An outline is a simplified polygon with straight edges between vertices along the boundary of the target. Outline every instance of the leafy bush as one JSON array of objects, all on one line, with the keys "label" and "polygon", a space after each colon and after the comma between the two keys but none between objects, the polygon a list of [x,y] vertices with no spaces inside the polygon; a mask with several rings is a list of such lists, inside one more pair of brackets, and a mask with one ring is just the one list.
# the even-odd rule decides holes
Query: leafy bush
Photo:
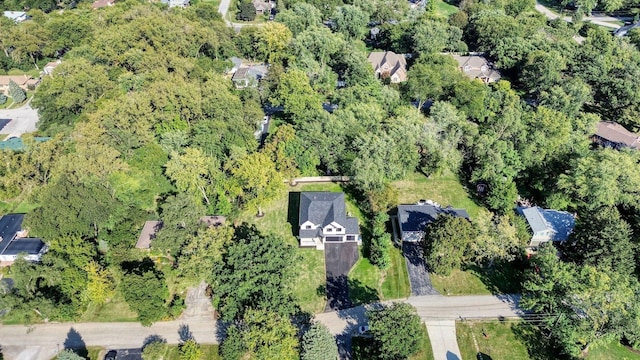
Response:
[{"label": "leafy bush", "polygon": [[238,8],[239,10],[236,16],[236,19],[246,21],[252,21],[255,19],[256,15],[256,9],[254,5],[249,1],[243,1],[239,4]]},{"label": "leafy bush", "polygon": [[0,94],[0,105],[1,105],[6,103],[8,98],[7,97],[6,95],[2,94]]}]

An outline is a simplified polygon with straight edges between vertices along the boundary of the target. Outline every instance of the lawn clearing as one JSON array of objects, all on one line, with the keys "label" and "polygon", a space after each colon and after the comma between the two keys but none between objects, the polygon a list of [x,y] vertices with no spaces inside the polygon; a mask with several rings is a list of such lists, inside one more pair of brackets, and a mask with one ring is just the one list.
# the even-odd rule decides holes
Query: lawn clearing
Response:
[{"label": "lawn clearing", "polygon": [[[313,249],[298,249],[298,240],[294,235],[292,226],[297,226],[299,198],[295,197],[302,191],[319,191],[342,192],[343,190],[339,184],[333,183],[322,183],[320,184],[299,184],[295,186],[288,186],[285,194],[262,207],[265,214],[261,219],[256,217],[254,211],[246,211],[238,217],[238,221],[253,224],[261,231],[267,234],[272,234],[282,237],[288,243],[297,248],[298,260],[295,265],[297,273],[295,280],[292,284],[292,290],[296,299],[303,310],[313,313],[323,312],[326,301],[324,290],[326,283],[324,252]],[[346,207],[348,215],[358,217],[362,225],[364,219],[361,212],[349,195],[346,194]]]},{"label": "lawn clearing", "polygon": [[385,270],[381,270],[372,264],[361,253],[360,258],[348,275],[349,287],[349,296],[354,305],[364,304],[379,300],[388,300],[406,298],[410,295],[410,287],[405,260],[400,250],[393,246],[390,250],[391,264],[389,268]]},{"label": "lawn clearing", "polygon": [[640,360],[640,352],[632,350],[628,348],[616,341],[611,342],[611,343],[594,347],[591,347],[589,352],[585,359],[588,360]]},{"label": "lawn clearing", "polygon": [[463,270],[455,270],[448,276],[443,276],[431,273],[430,275],[433,287],[439,292],[444,295],[490,295],[491,293],[486,285],[482,282],[477,273],[471,270],[461,271]]},{"label": "lawn clearing", "polygon": [[459,7],[449,4],[442,0],[435,0],[435,4],[436,12],[439,14],[447,17],[459,11]]},{"label": "lawn clearing", "polygon": [[[478,322],[472,321],[466,321],[462,322],[456,322],[456,330],[458,345],[461,352],[462,359],[477,359],[478,352],[482,353],[484,359],[493,359],[526,360],[530,359],[526,345],[520,339],[515,330],[520,322],[507,321],[503,322],[495,321]],[[473,339],[475,335],[478,347],[476,348]],[[487,335],[486,338],[483,333]]]},{"label": "lawn clearing", "polygon": [[431,274],[432,285],[442,294],[447,295],[473,295],[502,294],[519,293],[521,290],[521,282],[522,274],[513,263],[496,263],[494,269],[485,269],[474,265],[466,267],[462,270],[455,270],[448,276],[443,276]]},{"label": "lawn clearing", "polygon": [[472,219],[477,216],[480,206],[470,197],[469,192],[461,183],[457,176],[449,172],[439,175],[432,175],[428,178],[422,174],[415,172],[407,175],[405,179],[391,183],[398,190],[399,194],[398,200],[400,204],[416,204],[420,199],[432,200],[444,206],[450,205],[456,208],[462,208],[466,209]]},{"label": "lawn clearing", "polygon": [[85,322],[133,322],[137,321],[137,313],[131,310],[120,292],[117,289],[115,296],[107,303],[100,305],[90,304],[87,309],[78,321]]}]

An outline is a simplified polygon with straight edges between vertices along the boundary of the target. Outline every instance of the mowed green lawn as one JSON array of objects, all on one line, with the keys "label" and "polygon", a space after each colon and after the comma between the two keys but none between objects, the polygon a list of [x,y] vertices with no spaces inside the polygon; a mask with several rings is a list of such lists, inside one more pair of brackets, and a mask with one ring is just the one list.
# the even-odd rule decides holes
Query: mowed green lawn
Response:
[{"label": "mowed green lawn", "polygon": [[399,204],[416,204],[420,199],[428,200],[432,200],[443,206],[451,205],[456,208],[462,208],[466,209],[472,219],[479,214],[480,207],[469,195],[470,191],[463,186],[457,176],[449,172],[439,175],[432,175],[428,178],[421,173],[415,172],[407,175],[405,179],[397,181],[392,183],[399,193]]},{"label": "mowed green lawn", "polygon": [[363,257],[362,253],[360,258],[349,274],[349,289],[351,301],[357,304],[363,304],[378,300],[386,300],[406,298],[410,295],[410,287],[405,260],[400,250],[394,247],[390,249],[391,264],[388,269],[382,270],[371,264],[369,260]]},{"label": "mowed green lawn", "polygon": [[591,347],[589,352],[585,359],[588,360],[640,360],[640,352],[631,350],[618,342],[615,341],[608,344],[603,345],[594,347]]},{"label": "mowed green lawn", "polygon": [[449,4],[442,0],[435,0],[435,4],[436,10],[437,13],[443,16],[447,16],[447,17],[459,11],[459,7]]},{"label": "mowed green lawn", "polygon": [[[494,321],[480,322],[472,322],[466,321],[456,323],[456,330],[458,345],[461,352],[462,359],[477,359],[478,351],[484,355],[483,359],[502,360],[526,360],[530,359],[527,348],[523,342],[518,337],[514,331],[514,327],[519,323],[507,321],[503,322]],[[474,335],[477,342],[478,348],[476,348],[473,339]],[[487,334],[486,338],[482,333]]]},{"label": "mowed green lawn", "polygon": [[[218,353],[218,345],[207,345],[201,344],[200,346],[202,353],[200,359],[203,360],[222,360]],[[100,347],[87,347],[86,351],[88,352],[87,356],[87,360],[103,360],[108,350],[104,348]],[[179,360],[180,358],[179,345],[167,345],[163,360]],[[55,357],[53,360],[58,359]]]}]

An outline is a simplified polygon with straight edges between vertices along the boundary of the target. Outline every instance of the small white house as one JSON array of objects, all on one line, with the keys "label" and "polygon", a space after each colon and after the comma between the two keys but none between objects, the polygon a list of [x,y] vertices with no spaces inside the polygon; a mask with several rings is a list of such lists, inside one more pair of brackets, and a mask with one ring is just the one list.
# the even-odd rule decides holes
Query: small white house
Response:
[{"label": "small white house", "polygon": [[562,211],[547,209],[543,209],[539,207],[517,207],[516,212],[525,218],[532,232],[532,237],[528,246],[533,249],[535,249],[542,244],[549,241],[563,242],[567,240],[574,229],[575,223],[575,217],[570,213]]},{"label": "small white house", "polygon": [[0,262],[13,262],[20,256],[29,261],[40,261],[42,255],[47,251],[48,247],[41,239],[35,238],[27,238],[28,233],[21,228],[24,217],[24,214],[10,214],[0,217]]},{"label": "small white house", "polygon": [[340,192],[302,192],[300,196],[299,219],[299,231],[300,247],[314,247],[319,250],[324,250],[325,243],[330,242],[354,242],[361,243],[358,220],[357,218],[346,216],[346,206],[344,193]]},{"label": "small white house", "polygon": [[28,16],[26,12],[18,11],[4,11],[3,14],[6,17],[12,20],[17,23],[22,22],[28,19]]}]

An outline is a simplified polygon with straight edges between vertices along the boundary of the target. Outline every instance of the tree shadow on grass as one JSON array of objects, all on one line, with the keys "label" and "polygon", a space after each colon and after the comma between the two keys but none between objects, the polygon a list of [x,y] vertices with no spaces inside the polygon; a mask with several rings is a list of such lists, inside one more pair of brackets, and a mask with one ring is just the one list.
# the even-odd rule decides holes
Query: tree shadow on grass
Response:
[{"label": "tree shadow on grass", "polygon": [[380,299],[377,290],[369,286],[365,285],[360,281],[356,279],[347,279],[348,287],[349,297],[351,301],[354,305],[361,305],[379,301]]},{"label": "tree shadow on grass", "polygon": [[479,360],[493,360],[492,357],[484,353],[480,352],[479,351],[476,355],[476,359]]},{"label": "tree shadow on grass", "polygon": [[556,359],[562,359],[559,356],[560,352],[556,349],[554,349],[553,345],[549,339],[544,335],[539,327],[530,323],[522,322],[512,327],[512,330],[516,338],[523,344],[525,344],[528,353],[531,359],[535,360]]},{"label": "tree shadow on grass", "polygon": [[300,200],[301,192],[289,192],[287,214],[287,221],[291,226],[292,231],[294,236],[299,236],[299,214]]},{"label": "tree shadow on grass", "polygon": [[522,284],[524,277],[524,272],[526,265],[523,260],[518,259],[511,262],[495,262],[492,268],[481,267],[476,265],[469,265],[464,267],[463,270],[473,271],[477,276],[492,294],[509,294],[520,293],[522,290]]},{"label": "tree shadow on grass", "polygon": [[69,331],[63,345],[65,349],[73,350],[75,353],[84,358],[87,358],[88,354],[88,350],[87,349],[86,344],[77,330],[72,327]]}]

